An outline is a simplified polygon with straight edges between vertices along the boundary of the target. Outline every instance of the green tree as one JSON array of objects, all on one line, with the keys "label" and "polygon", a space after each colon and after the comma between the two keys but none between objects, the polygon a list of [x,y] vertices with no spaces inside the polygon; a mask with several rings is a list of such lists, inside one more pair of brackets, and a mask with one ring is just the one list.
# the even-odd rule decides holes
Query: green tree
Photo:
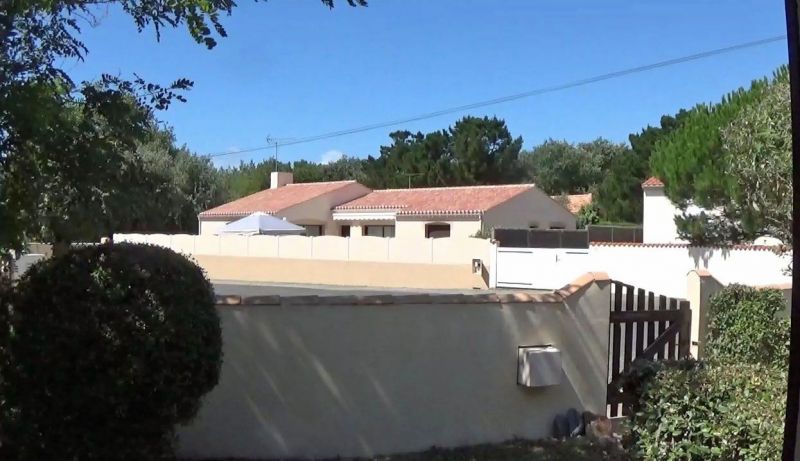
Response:
[{"label": "green tree", "polygon": [[481,118],[468,116],[456,122],[450,130],[452,157],[451,168],[454,185],[499,184],[503,183],[516,182],[522,177],[518,167],[518,161],[523,141],[521,137],[513,138],[510,133],[504,121],[494,117],[490,118],[486,117]]},{"label": "green tree", "polygon": [[444,131],[422,134],[402,130],[390,133],[391,145],[380,147],[380,155],[376,158],[369,156],[364,165],[364,172],[367,186],[377,188],[404,188],[409,186],[418,187],[452,185],[454,181],[450,174],[449,167],[452,161],[450,134]]},{"label": "green tree", "polygon": [[512,137],[503,120],[495,118],[466,116],[448,129],[425,134],[401,130],[390,133],[391,145],[381,146],[379,157],[369,156],[361,165],[365,184],[374,188],[401,188],[513,183],[521,179],[518,162],[523,138]]},{"label": "green tree", "polygon": [[[48,235],[56,241],[68,242],[86,233],[84,227],[99,225],[102,229],[119,218],[107,216],[111,196],[120,176],[136,174],[127,157],[146,135],[153,110],[167,108],[173,100],[185,100],[181,93],[193,85],[188,79],[178,79],[166,86],[149,83],[138,77],[129,80],[104,74],[97,82],[75,84],[61,66],[65,61],[84,58],[88,50],[79,37],[82,19],[92,17],[97,4],[117,3],[132,18],[140,30],[152,25],[158,38],[162,28],[185,26],[196,41],[212,49],[216,44],[216,38],[227,35],[219,16],[231,13],[235,3],[229,0],[186,0],[171,2],[156,0],[26,0],[0,2],[0,221],[4,230],[0,234],[0,254],[7,254],[8,249],[19,248],[30,235]],[[350,5],[365,5],[365,0],[347,0]],[[322,4],[333,7],[333,0],[322,0]]]},{"label": "green tree", "polygon": [[[736,204],[739,186],[737,178],[728,173],[731,157],[723,145],[722,131],[739,117],[746,108],[758,104],[766,95],[770,87],[778,82],[788,80],[788,73],[785,67],[777,70],[772,79],[755,80],[748,89],[741,88],[727,95],[716,105],[697,105],[671,135],[657,143],[650,163],[653,172],[664,181],[666,194],[685,213],[676,220],[681,236],[697,243],[738,242],[748,240],[758,235],[759,223],[752,221],[755,216]],[[707,210],[715,210],[715,214],[694,215],[686,212],[692,204]]]},{"label": "green tree", "polygon": [[588,188],[585,167],[588,163],[588,159],[583,152],[578,149],[571,142],[549,139],[535,147],[532,151],[523,153],[522,160],[528,178],[548,194],[553,195],[586,192]]},{"label": "green tree", "polygon": [[321,166],[323,174],[323,180],[328,181],[354,180],[362,183],[365,182],[365,160],[354,157],[345,156],[333,162]]},{"label": "green tree", "polygon": [[763,98],[755,104],[745,107],[731,124],[723,128],[721,134],[722,146],[727,158],[725,173],[732,179],[734,186],[726,213],[719,217],[730,227],[742,227],[742,233],[749,236],[768,235],[775,237],[787,244],[792,244],[792,216],[793,198],[791,118],[789,81],[780,78],[771,84]]},{"label": "green tree", "polygon": [[318,182],[325,180],[325,176],[323,170],[323,165],[305,160],[300,160],[292,163],[291,167],[293,175],[293,181],[297,183]]},{"label": "green tree", "polygon": [[627,222],[632,223],[641,222],[643,211],[643,201],[641,185],[647,174],[647,165],[639,154],[631,149],[614,158],[610,163],[605,178],[599,184],[593,197],[593,201],[597,205],[599,214],[603,220],[610,222]]},{"label": "green tree", "polygon": [[655,144],[680,126],[682,122],[688,115],[689,111],[681,110],[674,116],[661,116],[659,127],[648,126],[638,133],[629,135],[630,150],[626,150],[619,155],[612,157],[610,161],[602,171],[602,178],[597,186],[594,200],[598,206],[600,214],[603,220],[611,222],[641,222],[643,202],[641,183],[651,175],[649,163]]},{"label": "green tree", "polygon": [[[270,176],[271,172],[276,171],[276,162],[272,159],[265,159],[258,163],[251,161],[246,163],[241,161],[238,166],[220,169],[221,180],[223,184],[223,190],[225,191],[226,201],[234,200],[254,193],[269,188],[270,184]],[[277,171],[286,172],[292,171],[290,163],[277,162]]]}]

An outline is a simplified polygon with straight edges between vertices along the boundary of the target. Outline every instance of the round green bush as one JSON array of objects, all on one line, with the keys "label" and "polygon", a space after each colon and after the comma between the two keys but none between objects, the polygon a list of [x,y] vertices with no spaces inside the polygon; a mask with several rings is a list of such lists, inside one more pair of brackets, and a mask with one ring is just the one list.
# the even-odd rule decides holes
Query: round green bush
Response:
[{"label": "round green bush", "polygon": [[638,410],[632,421],[632,434],[638,456],[642,459],[663,460],[709,460],[776,461],[781,459],[786,384],[785,371],[777,367],[761,364],[740,364],[736,366],[717,364],[707,365],[697,362],[689,369],[686,362],[681,366],[662,366],[643,387],[643,393]]},{"label": "round green bush", "polygon": [[787,309],[785,300],[781,292],[773,289],[757,289],[740,285],[729,285],[711,299],[706,349],[709,360],[726,363],[757,363],[784,366],[788,363],[789,325],[788,318],[779,315]]},{"label": "round green bush", "polygon": [[79,248],[33,266],[15,288],[6,307],[0,351],[0,459],[31,460],[151,460],[172,458],[176,425],[190,421],[199,409],[201,397],[217,385],[221,363],[221,331],[212,287],[200,268],[176,252],[160,247],[129,244],[116,244]]}]

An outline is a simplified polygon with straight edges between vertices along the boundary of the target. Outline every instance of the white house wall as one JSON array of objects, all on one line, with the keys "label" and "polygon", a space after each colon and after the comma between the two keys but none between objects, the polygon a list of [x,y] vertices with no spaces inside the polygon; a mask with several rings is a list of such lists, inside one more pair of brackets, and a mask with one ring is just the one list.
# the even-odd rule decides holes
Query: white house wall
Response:
[{"label": "white house wall", "polygon": [[400,216],[395,224],[396,237],[401,238],[426,238],[426,226],[429,224],[445,224],[450,226],[450,236],[454,238],[467,238],[475,235],[481,229],[481,222],[477,217],[471,218],[448,218],[427,220],[416,217],[404,217]]},{"label": "white house wall", "polygon": [[323,226],[323,233],[326,235],[339,235],[339,223],[333,221],[331,209],[334,207],[365,195],[371,191],[368,188],[358,183],[354,183],[286,209],[275,215],[277,216],[284,217],[291,222],[300,225],[310,224]]},{"label": "white house wall", "polygon": [[533,188],[486,212],[483,218],[484,228],[488,229],[497,228],[528,228],[532,225],[536,225],[541,229],[547,229],[554,226],[558,226],[567,229],[576,229],[576,217],[570,212],[539,189]]},{"label": "white house wall", "polygon": [[220,229],[230,221],[222,221],[202,220],[202,218],[199,222],[199,235],[213,235],[217,233]]},{"label": "white house wall", "polygon": [[683,242],[678,238],[677,227],[675,221],[675,217],[680,214],[679,211],[666,195],[664,191],[663,187],[650,187],[644,188],[643,219],[643,243],[676,243]]},{"label": "white house wall", "polygon": [[[291,207],[274,214],[277,217],[284,218],[293,223],[300,225],[322,225],[324,235],[339,235],[339,229],[340,223],[333,222],[331,209],[336,206],[367,194],[371,190],[360,184],[354,183]],[[226,224],[240,218],[224,220],[199,219],[199,235],[214,235]]]}]

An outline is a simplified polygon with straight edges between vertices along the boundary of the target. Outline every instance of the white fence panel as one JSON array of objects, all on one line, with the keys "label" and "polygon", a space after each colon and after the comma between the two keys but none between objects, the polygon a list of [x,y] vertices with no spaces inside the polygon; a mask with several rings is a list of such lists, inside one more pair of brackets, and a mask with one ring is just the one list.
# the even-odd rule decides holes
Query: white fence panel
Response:
[{"label": "white fence panel", "polygon": [[686,274],[693,269],[707,269],[724,284],[739,283],[750,285],[761,285],[791,283],[791,277],[786,271],[791,255],[780,255],[764,247],[725,248],[707,248],[680,246],[638,245],[611,245],[599,244],[587,249],[497,248],[497,287],[543,289],[559,289],[582,274],[589,272],[606,272],[612,279],[624,281],[641,288],[671,297],[686,298]]},{"label": "white fence panel", "polygon": [[587,271],[589,264],[589,257],[588,250],[529,248],[498,248],[497,257],[497,286],[504,288],[559,289]]}]

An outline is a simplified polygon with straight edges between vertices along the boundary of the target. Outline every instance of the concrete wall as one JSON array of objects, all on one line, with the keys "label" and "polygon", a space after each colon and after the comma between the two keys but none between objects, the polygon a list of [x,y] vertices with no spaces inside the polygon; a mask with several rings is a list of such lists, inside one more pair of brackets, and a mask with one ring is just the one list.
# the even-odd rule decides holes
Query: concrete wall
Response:
[{"label": "concrete wall", "polygon": [[150,234],[118,234],[113,237],[116,242],[150,243],[167,247],[196,258],[212,279],[219,280],[391,287],[430,288],[484,288],[490,282],[479,273],[473,273],[472,262],[477,258],[488,271],[491,266],[495,251],[495,245],[490,240],[470,238],[429,239],[421,238],[391,238],[369,237],[345,238],[332,236],[312,237],[294,236],[180,235]]},{"label": "concrete wall", "polygon": [[[557,295],[395,296],[364,297],[270,298],[271,305],[219,305],[223,331],[224,359],[220,384],[207,396],[195,422],[179,431],[179,454],[184,457],[262,459],[354,457],[422,450],[434,445],[445,447],[507,440],[513,437],[539,438],[549,436],[554,416],[572,407],[601,413],[605,412],[609,299],[609,282],[601,280],[582,286],[565,299]],[[517,349],[521,346],[552,344],[563,352],[561,384],[540,388],[527,388],[516,385]]]},{"label": "concrete wall", "polygon": [[576,217],[564,207],[539,189],[534,188],[517,196],[485,213],[483,219],[483,226],[487,229],[502,227],[509,228],[528,228],[534,224],[543,230],[556,226],[562,226],[566,229],[576,229]]},{"label": "concrete wall", "polygon": [[663,295],[681,298],[687,298],[686,274],[691,270],[700,269],[711,271],[723,284],[738,283],[753,285],[762,285],[786,283],[791,282],[791,276],[785,273],[791,259],[790,255],[780,255],[765,247],[739,247],[727,248],[693,247],[684,245],[598,244],[590,247],[589,251],[584,250],[509,248],[498,248],[497,281],[499,285],[547,289],[553,289],[562,285],[579,273],[594,271],[604,271],[614,279]]},{"label": "concrete wall", "polygon": [[369,287],[435,289],[485,289],[488,285],[479,273],[474,273],[470,264],[440,264],[362,261],[319,260],[276,258],[242,257],[206,255],[195,255],[194,259],[207,273],[209,278],[216,281],[257,282],[350,286]]},{"label": "concrete wall", "polygon": [[207,235],[198,236],[183,234],[116,234],[113,241],[120,242],[149,243],[167,247],[184,254],[247,257],[264,257],[298,259],[318,259],[390,262],[420,262],[436,264],[470,264],[474,258],[488,263],[495,246],[490,240],[473,238],[428,239],[422,238],[390,238],[370,237],[346,238],[335,236],[307,237],[303,236],[225,235],[221,236]]},{"label": "concrete wall", "polygon": [[[691,349],[692,355],[696,358],[703,358],[705,351],[705,342],[708,327],[710,311],[710,301],[712,297],[727,287],[707,270],[692,270],[687,275],[687,298],[690,302],[692,312]],[[755,288],[780,290],[785,302],[785,310],[780,314],[788,318],[791,312],[791,305],[792,287],[791,283],[781,283],[783,284],[755,285]],[[738,282],[741,284],[754,286],[750,284]]]},{"label": "concrete wall", "polygon": [[677,231],[677,227],[674,220],[675,216],[679,214],[678,210],[665,194],[663,187],[648,187],[643,189],[644,202],[643,203],[643,243],[675,243],[679,242]]}]

